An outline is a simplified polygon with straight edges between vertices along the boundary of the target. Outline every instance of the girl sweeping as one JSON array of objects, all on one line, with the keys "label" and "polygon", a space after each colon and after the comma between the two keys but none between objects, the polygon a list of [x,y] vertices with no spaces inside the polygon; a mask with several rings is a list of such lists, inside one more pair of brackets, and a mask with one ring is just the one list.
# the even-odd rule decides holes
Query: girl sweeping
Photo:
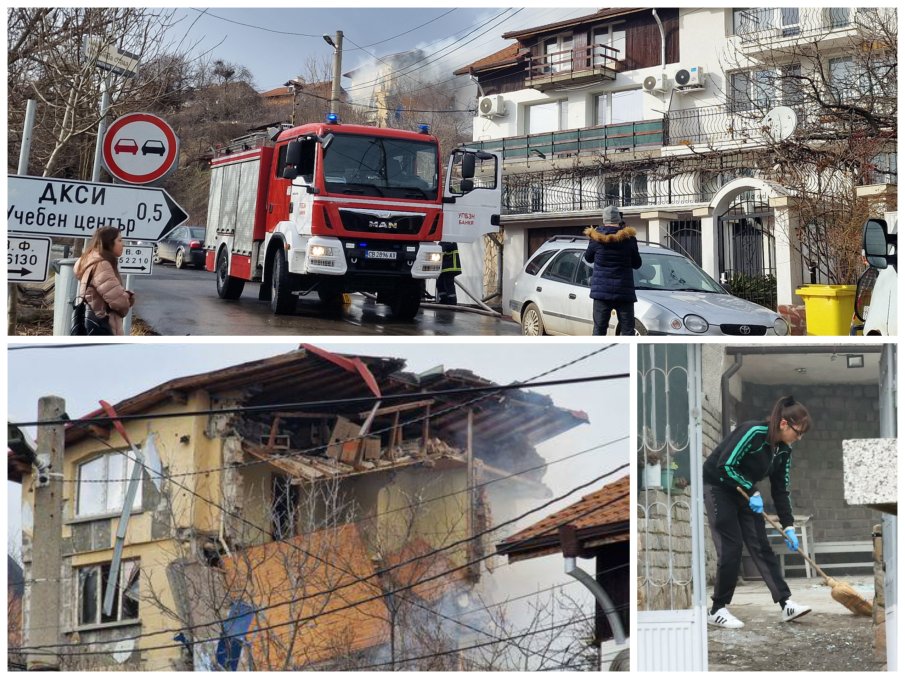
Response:
[{"label": "girl sweeping", "polygon": [[[781,574],[778,561],[767,538],[763,513],[764,502],[755,484],[769,476],[773,502],[781,523],[786,544],[791,551],[797,551],[798,545],[789,495],[791,460],[791,445],[799,440],[810,427],[810,415],[804,406],[789,396],[778,399],[767,421],[749,421],[741,424],[713,450],[703,465],[703,494],[718,561],[712,605],[708,619],[709,624],[727,628],[742,628],[744,623],[731,614],[727,607],[731,602],[738,577],[744,544],[782,613],[782,621],[786,622],[804,615],[812,610],[791,600],[791,593]],[[749,498],[745,499],[737,489],[742,489]]]}]

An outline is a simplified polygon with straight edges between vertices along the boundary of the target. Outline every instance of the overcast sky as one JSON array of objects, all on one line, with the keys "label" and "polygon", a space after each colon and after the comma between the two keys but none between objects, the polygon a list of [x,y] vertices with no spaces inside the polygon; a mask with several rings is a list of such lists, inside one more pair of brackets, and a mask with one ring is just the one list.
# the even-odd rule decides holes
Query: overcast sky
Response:
[{"label": "overcast sky", "polygon": [[208,53],[211,59],[222,59],[249,68],[260,91],[280,86],[291,77],[306,73],[310,58],[326,64],[329,73],[333,50],[322,38],[323,34],[334,35],[338,29],[344,32],[342,72],[346,73],[362,65],[375,63],[380,57],[415,49],[424,49],[442,77],[451,78],[455,69],[499,50],[512,42],[500,38],[505,32],[554,22],[596,11],[597,7],[559,8],[544,7],[464,7],[441,1],[431,8],[415,7],[304,8],[204,8],[175,10],[174,18],[179,20],[170,37],[170,44],[194,45],[193,54]]}]

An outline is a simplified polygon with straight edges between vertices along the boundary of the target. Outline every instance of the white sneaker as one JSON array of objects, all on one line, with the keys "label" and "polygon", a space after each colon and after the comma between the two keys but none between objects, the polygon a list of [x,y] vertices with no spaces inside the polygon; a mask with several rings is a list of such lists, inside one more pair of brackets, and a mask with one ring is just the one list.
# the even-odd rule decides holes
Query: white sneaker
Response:
[{"label": "white sneaker", "polygon": [[715,626],[731,629],[738,629],[744,627],[744,623],[731,614],[726,607],[722,607],[714,613],[708,615],[708,623]]},{"label": "white sneaker", "polygon": [[782,612],[782,621],[787,622],[800,617],[810,612],[812,609],[805,605],[800,605],[790,599],[787,600]]}]

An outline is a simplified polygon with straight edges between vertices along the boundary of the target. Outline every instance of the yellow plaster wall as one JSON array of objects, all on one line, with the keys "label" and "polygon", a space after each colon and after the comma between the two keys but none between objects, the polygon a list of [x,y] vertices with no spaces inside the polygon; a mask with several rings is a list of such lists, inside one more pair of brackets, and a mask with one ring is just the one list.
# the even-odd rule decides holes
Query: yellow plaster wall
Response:
[{"label": "yellow plaster wall", "polygon": [[[434,548],[465,538],[467,529],[466,512],[468,496],[464,490],[467,486],[467,474],[464,468],[438,471],[416,467],[398,470],[394,481],[380,490],[377,503],[378,529],[383,548],[389,552],[401,549],[408,538],[421,537]],[[458,564],[464,561],[464,547],[447,551],[446,556]],[[414,509],[400,509],[421,499],[427,500],[449,495],[440,499],[422,503]]]}]

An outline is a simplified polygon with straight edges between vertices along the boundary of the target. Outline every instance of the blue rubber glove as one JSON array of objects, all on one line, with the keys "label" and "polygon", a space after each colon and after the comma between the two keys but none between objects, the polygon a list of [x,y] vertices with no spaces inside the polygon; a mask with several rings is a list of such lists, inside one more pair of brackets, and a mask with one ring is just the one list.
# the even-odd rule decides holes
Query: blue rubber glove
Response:
[{"label": "blue rubber glove", "polygon": [[799,543],[795,533],[794,527],[788,527],[783,530],[786,545],[791,552],[797,552],[799,547]]},{"label": "blue rubber glove", "polygon": [[749,498],[749,506],[752,511],[759,514],[763,512],[764,505],[763,500],[759,492]]}]

